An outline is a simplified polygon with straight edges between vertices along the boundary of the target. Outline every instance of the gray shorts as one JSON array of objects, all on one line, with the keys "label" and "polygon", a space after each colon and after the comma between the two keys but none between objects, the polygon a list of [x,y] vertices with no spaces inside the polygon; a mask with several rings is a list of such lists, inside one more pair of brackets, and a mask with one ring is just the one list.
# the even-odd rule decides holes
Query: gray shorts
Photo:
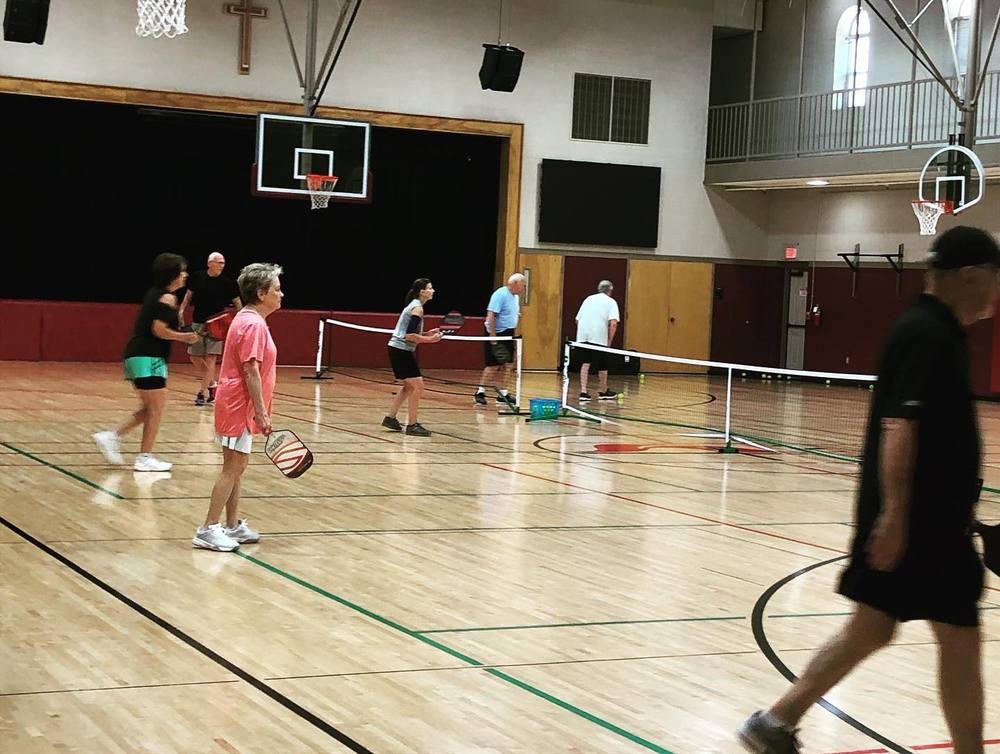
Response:
[{"label": "gray shorts", "polygon": [[214,339],[208,336],[206,330],[206,325],[203,323],[192,323],[192,329],[201,336],[199,340],[193,344],[189,345],[187,349],[189,355],[194,356],[221,355],[223,350],[223,341]]}]

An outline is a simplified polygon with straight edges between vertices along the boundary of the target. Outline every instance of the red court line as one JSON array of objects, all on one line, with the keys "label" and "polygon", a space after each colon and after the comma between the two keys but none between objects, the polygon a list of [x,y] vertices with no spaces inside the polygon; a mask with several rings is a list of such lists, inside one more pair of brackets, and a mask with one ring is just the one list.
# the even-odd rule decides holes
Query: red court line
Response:
[{"label": "red court line", "polygon": [[799,544],[805,545],[840,554],[846,554],[846,551],[786,536],[779,534],[720,520],[635,499],[619,494],[586,487],[521,471],[514,470],[488,463],[482,463],[487,467],[554,483],[571,488],[603,495],[633,503],[663,510],[706,522],[729,527]]},{"label": "red court line", "polygon": [[[916,751],[937,750],[945,750],[954,749],[954,745],[951,741],[946,743],[928,744],[910,746],[910,748]],[[876,748],[872,749],[835,752],[829,754],[888,754],[888,750],[883,748]],[[996,745],[1000,745],[1000,739],[989,739],[983,741],[984,746]]]}]

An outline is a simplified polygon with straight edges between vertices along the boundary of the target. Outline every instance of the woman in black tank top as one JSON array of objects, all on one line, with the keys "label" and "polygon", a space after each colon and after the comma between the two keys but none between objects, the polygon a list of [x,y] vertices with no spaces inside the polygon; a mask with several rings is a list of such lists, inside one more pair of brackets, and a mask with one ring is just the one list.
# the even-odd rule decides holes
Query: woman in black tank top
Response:
[{"label": "woman in black tank top", "polygon": [[172,340],[190,344],[198,340],[196,333],[179,331],[177,299],[174,292],[183,287],[187,277],[187,264],[184,258],[175,254],[164,253],[157,256],[152,265],[153,287],[146,293],[135,322],[132,336],[125,347],[124,362],[126,378],[131,381],[140,400],[140,408],[116,430],[107,430],[95,433],[93,437],[108,463],[119,465],[125,463],[119,448],[119,438],[141,424],[143,428],[140,452],[133,465],[136,471],[169,471],[172,465],[155,457],[152,452],[165,407],[167,367]]},{"label": "woman in black tank top", "polygon": [[[417,422],[420,398],[423,391],[423,379],[415,358],[415,350],[421,343],[436,343],[444,336],[438,328],[424,333],[423,329],[424,305],[434,296],[434,287],[428,278],[417,278],[403,301],[406,305],[401,315],[396,329],[388,345],[388,352],[395,379],[402,381],[402,385],[391,405],[389,413],[383,419],[382,426],[394,431],[404,431],[407,435],[427,437],[432,434]],[[396,417],[404,401],[408,401],[408,424],[404,427]]]}]

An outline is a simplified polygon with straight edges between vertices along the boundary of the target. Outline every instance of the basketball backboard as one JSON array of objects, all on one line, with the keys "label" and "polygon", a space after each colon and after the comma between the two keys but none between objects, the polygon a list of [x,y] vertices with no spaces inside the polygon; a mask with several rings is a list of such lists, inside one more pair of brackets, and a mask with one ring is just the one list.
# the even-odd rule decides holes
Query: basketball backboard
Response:
[{"label": "basketball backboard", "polygon": [[982,200],[985,190],[985,169],[979,157],[970,149],[962,145],[952,144],[936,150],[927,161],[921,173],[918,188],[918,196],[921,201],[947,201],[953,204],[952,214],[957,214],[973,206]]},{"label": "basketball backboard", "polygon": [[258,115],[255,189],[257,193],[308,197],[310,193],[305,178],[310,174],[335,175],[339,177],[335,190],[329,193],[330,197],[356,200],[368,198],[369,178],[370,127],[368,123],[262,113]]}]

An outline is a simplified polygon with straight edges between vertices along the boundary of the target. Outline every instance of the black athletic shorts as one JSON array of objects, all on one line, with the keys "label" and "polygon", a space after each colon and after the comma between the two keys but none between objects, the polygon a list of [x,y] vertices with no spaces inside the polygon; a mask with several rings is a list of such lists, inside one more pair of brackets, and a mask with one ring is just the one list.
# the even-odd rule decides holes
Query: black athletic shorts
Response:
[{"label": "black athletic shorts", "polygon": [[978,603],[984,587],[984,568],[970,538],[948,543],[942,542],[907,553],[897,570],[890,572],[875,571],[856,553],[841,576],[837,592],[853,601],[865,604],[890,615],[899,621],[926,620],[961,626],[979,626]]},{"label": "black athletic shorts", "polygon": [[132,384],[136,389],[141,391],[163,389],[166,387],[166,378],[155,376],[150,376],[148,377],[139,377],[132,380]]},{"label": "black athletic shorts", "polygon": [[581,347],[580,350],[581,355],[580,359],[580,363],[590,363],[592,371],[606,371],[608,368],[608,355],[605,351],[592,350]]},{"label": "black athletic shorts", "polygon": [[[513,362],[515,350],[513,341],[501,341],[484,341],[484,353],[485,365],[489,367],[496,366]],[[507,329],[502,331],[497,331],[497,337],[514,336],[514,329]]]},{"label": "black athletic shorts", "polygon": [[398,348],[392,346],[388,346],[389,358],[395,378],[399,380],[420,377],[422,376],[417,362],[415,356],[415,352]]}]

